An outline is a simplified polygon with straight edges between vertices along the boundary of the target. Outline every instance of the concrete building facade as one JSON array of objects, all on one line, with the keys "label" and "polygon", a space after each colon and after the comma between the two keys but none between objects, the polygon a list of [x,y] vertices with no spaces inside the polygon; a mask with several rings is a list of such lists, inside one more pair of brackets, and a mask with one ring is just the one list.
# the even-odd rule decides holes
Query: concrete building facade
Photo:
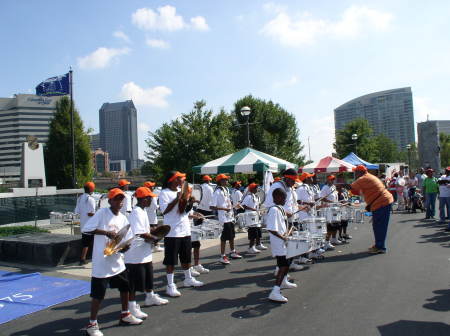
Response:
[{"label": "concrete building facade", "polygon": [[0,98],[0,175],[6,182],[20,182],[21,174],[22,146],[28,135],[36,136],[38,143],[44,144],[48,141],[49,129],[49,125],[53,117],[56,110],[56,103],[62,97],[43,97],[30,94],[17,94],[10,98]]},{"label": "concrete building facade", "polygon": [[425,168],[430,167],[436,171],[440,171],[442,167],[440,163],[440,147],[439,134],[441,133],[450,134],[450,120],[433,120],[431,121],[422,122],[417,124],[418,140],[418,149],[420,166]]},{"label": "concrete building facade", "polygon": [[111,161],[126,160],[126,170],[137,169],[138,162],[137,119],[137,111],[131,99],[124,102],[110,103],[104,103],[99,111],[100,137],[100,147],[105,151],[109,153],[109,157]]},{"label": "concrete building facade", "polygon": [[340,106],[334,110],[335,124],[335,132],[344,129],[347,123],[355,119],[360,118],[367,119],[370,125],[373,129],[375,135],[384,134],[395,142],[400,150],[404,151],[407,144],[411,144],[415,142],[415,135],[413,105],[412,92],[410,87],[389,90],[368,94],[354,99]]},{"label": "concrete building facade", "polygon": [[92,157],[94,170],[95,170],[97,174],[100,173],[109,172],[110,170],[110,166],[109,153],[102,150],[103,149],[97,148],[96,150],[92,151]]}]

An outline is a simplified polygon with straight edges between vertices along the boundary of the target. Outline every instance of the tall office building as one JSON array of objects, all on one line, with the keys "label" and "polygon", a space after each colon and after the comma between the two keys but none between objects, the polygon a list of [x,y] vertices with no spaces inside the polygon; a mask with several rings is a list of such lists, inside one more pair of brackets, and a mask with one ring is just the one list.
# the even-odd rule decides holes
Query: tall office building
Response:
[{"label": "tall office building", "polygon": [[435,120],[431,121],[422,122],[417,124],[418,140],[418,149],[420,166],[425,168],[428,167],[432,167],[436,171],[440,171],[441,167],[440,156],[440,146],[439,135],[442,133],[450,135],[450,120]]},{"label": "tall office building", "polygon": [[99,111],[100,131],[100,145],[103,150],[109,153],[109,158],[111,161],[126,160],[126,170],[134,169],[138,167],[138,153],[137,130],[137,111],[131,99],[124,102],[112,103],[104,103]]},{"label": "tall office building", "polygon": [[415,142],[413,104],[411,88],[408,87],[377,92],[373,93],[356,98],[340,106],[334,110],[335,122],[335,131],[344,129],[346,124],[351,121],[358,118],[367,119],[370,125],[373,129],[375,135],[383,134],[395,142],[400,150],[405,150],[407,144],[411,144]]},{"label": "tall office building", "polygon": [[21,173],[21,165],[22,145],[28,135],[33,135],[37,137],[39,143],[44,143],[48,142],[49,126],[56,110],[56,103],[61,97],[43,97],[30,94],[17,94],[10,98],[0,98],[0,175],[5,181],[12,182],[20,181]]}]

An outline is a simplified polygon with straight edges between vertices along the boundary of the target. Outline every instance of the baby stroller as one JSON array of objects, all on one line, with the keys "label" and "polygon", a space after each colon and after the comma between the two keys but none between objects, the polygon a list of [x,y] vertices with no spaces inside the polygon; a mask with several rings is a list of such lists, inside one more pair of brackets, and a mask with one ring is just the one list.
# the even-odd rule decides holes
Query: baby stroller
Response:
[{"label": "baby stroller", "polygon": [[424,199],[422,194],[418,191],[416,187],[412,187],[409,191],[410,203],[411,203],[410,212],[412,213],[416,213],[416,210],[419,209],[423,212],[425,211],[424,204]]}]

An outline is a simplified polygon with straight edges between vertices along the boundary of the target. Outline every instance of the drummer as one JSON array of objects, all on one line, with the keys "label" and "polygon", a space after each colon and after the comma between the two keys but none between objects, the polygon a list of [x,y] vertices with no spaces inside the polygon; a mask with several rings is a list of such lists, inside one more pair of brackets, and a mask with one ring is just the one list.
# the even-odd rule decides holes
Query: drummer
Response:
[{"label": "drummer", "polygon": [[[338,197],[338,201],[342,204],[349,207],[350,203],[349,198],[348,191],[344,186],[340,185],[338,186],[337,187]],[[347,232],[348,226],[348,219],[341,219],[341,224],[338,230],[339,234],[339,240],[344,241],[348,240],[352,238]]]},{"label": "drummer", "polygon": [[[336,188],[334,184],[336,177],[333,175],[329,175],[326,180],[326,184],[323,187],[320,193],[320,198],[322,198],[322,205],[328,205],[338,202],[338,194]],[[327,232],[325,245],[325,249],[333,249],[335,244],[336,245],[342,244],[342,242],[336,238],[339,224],[336,225],[331,223],[327,223]]]},{"label": "drummer", "polygon": [[242,182],[240,181],[236,181],[232,183],[231,197],[231,201],[235,210],[235,214],[242,213],[246,210],[242,208],[241,203],[243,199],[243,193],[241,192]]},{"label": "drummer", "polygon": [[118,188],[122,190],[124,193],[125,197],[122,208],[121,207],[120,212],[126,216],[127,216],[131,213],[132,209],[132,194],[129,190],[129,186],[132,183],[125,179],[122,179],[118,181]]},{"label": "drummer", "polygon": [[[257,194],[256,195],[258,188],[258,184],[254,183],[248,184],[248,192],[242,201],[242,205],[246,212],[257,212],[259,211],[260,204],[260,200]],[[261,227],[248,227],[248,232],[249,246],[248,253],[258,253],[262,250],[266,250],[267,248],[261,242],[262,235],[262,231]],[[258,218],[259,214],[257,213]]]},{"label": "drummer", "polygon": [[[149,221],[150,227],[154,229],[158,226],[158,224],[157,211],[159,207],[158,204],[158,196],[155,194],[156,195],[152,198],[150,206],[145,208]],[[153,193],[156,183],[152,181],[147,181],[143,183],[143,186],[147,188]],[[161,252],[164,250],[160,245],[160,243],[156,242],[153,245],[153,251],[156,252]]]}]

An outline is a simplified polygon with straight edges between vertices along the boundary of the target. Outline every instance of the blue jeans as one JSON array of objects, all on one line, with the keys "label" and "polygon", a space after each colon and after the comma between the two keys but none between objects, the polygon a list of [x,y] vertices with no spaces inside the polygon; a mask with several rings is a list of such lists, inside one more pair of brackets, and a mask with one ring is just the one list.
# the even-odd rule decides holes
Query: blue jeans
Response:
[{"label": "blue jeans", "polygon": [[426,211],[426,218],[434,217],[435,215],[435,205],[436,201],[437,193],[426,193],[425,203]]},{"label": "blue jeans", "polygon": [[[446,219],[446,218],[450,217],[450,197],[439,197],[439,205],[440,215],[440,219],[443,223]],[[447,210],[447,216],[446,213],[446,208]],[[450,224],[449,222],[449,226],[450,228]]]},{"label": "blue jeans", "polygon": [[386,250],[386,246],[385,245],[388,227],[390,216],[391,208],[391,204],[380,208],[372,212],[373,220],[373,229],[375,240],[375,247],[379,249]]}]

